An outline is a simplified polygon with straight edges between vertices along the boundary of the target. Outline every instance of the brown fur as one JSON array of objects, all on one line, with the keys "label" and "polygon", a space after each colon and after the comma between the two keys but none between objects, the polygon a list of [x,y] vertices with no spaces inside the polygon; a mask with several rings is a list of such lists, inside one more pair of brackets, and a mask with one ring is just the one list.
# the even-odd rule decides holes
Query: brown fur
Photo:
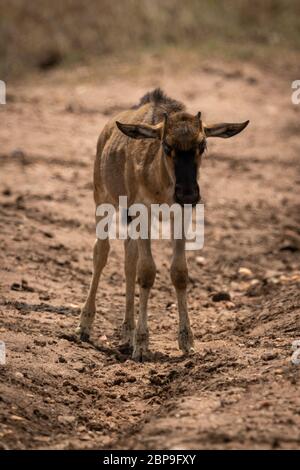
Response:
[{"label": "brown fur", "polygon": [[[235,124],[218,124],[208,127],[200,120],[200,113],[195,116],[187,113],[183,104],[166,96],[159,88],[143,96],[138,105],[129,110],[123,112],[107,123],[99,137],[94,168],[94,197],[96,206],[103,203],[111,203],[117,206],[119,196],[128,196],[128,205],[141,202],[147,206],[154,203],[173,205],[176,183],[175,164],[180,155],[180,165],[188,164],[188,160],[192,161],[198,177],[201,160],[201,148],[205,149],[206,138],[211,136],[230,137],[241,131],[249,123]],[[125,245],[126,304],[126,310],[123,328],[123,340],[133,346],[133,357],[138,360],[143,360],[148,352],[147,304],[150,291],[155,279],[156,267],[152,257],[150,240],[126,240]],[[171,268],[171,278],[176,291],[179,314],[179,345],[183,352],[187,353],[193,350],[193,335],[191,330],[187,311],[186,290],[188,275],[185,254],[185,240],[173,240],[174,252]],[[82,339],[88,339],[95,314],[95,300],[98,283],[102,270],[106,263],[109,250],[109,241],[97,239],[94,249],[94,272],[89,293],[81,315],[78,331]],[[134,297],[136,273],[140,288],[140,304],[138,322],[135,330],[134,309]]]}]

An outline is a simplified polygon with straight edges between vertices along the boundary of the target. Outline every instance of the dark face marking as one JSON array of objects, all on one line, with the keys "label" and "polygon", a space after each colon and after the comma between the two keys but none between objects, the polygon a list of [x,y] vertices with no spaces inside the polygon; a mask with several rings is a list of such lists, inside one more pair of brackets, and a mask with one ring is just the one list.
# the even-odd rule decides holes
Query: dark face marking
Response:
[{"label": "dark face marking", "polygon": [[200,199],[200,190],[197,181],[197,148],[193,148],[188,150],[182,150],[174,149],[174,162],[175,178],[176,180],[174,198],[176,202],[182,205],[187,204],[195,205]]},{"label": "dark face marking", "polygon": [[170,115],[165,118],[162,138],[162,150],[174,172],[175,179],[174,200],[181,205],[188,204],[196,205],[200,199],[200,190],[197,182],[198,170],[201,160],[201,155],[204,151],[206,147],[206,141],[199,112],[196,117],[184,112],[178,112]]}]

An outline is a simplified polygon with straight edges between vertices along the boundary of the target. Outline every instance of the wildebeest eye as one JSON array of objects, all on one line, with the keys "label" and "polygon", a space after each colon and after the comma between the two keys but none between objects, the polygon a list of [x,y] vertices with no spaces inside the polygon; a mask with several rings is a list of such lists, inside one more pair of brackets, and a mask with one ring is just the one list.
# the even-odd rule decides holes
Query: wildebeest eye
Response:
[{"label": "wildebeest eye", "polygon": [[166,142],[163,142],[162,144],[164,153],[169,156],[171,155],[172,149]]},{"label": "wildebeest eye", "polygon": [[203,154],[207,147],[206,142],[207,141],[203,140],[199,143],[199,150],[200,154]]}]

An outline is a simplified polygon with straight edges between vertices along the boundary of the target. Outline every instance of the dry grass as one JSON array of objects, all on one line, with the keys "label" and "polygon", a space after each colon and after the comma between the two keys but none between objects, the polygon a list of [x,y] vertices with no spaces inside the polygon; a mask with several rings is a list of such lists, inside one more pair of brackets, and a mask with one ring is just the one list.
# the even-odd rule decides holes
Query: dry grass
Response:
[{"label": "dry grass", "polygon": [[155,51],[178,47],[193,49],[204,55],[217,54],[217,55],[249,59],[274,56],[284,50],[300,50],[300,4],[298,0],[191,0],[176,0],[40,0],[32,3],[27,0],[2,0],[0,4],[0,77],[6,78],[39,68],[47,68],[62,63],[66,64],[85,61],[92,57],[100,59],[105,56],[134,56],[146,51]]}]

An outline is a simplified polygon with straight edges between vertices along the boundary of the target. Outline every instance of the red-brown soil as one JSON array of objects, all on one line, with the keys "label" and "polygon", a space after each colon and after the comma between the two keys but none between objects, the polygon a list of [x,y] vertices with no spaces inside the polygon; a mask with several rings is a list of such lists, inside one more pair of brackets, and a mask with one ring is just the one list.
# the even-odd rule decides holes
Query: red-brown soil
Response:
[{"label": "red-brown soil", "polygon": [[[195,68],[186,79],[180,72],[169,74],[159,65],[145,77],[97,80],[85,78],[79,69],[70,80],[58,73],[10,88],[7,106],[0,106],[0,244],[0,339],[6,342],[7,364],[0,367],[0,449],[168,448],[173,449],[300,448],[300,366],[291,364],[292,342],[300,337],[299,263],[300,243],[299,196],[300,182],[300,106],[292,105],[290,82],[255,68],[217,64]],[[189,253],[189,304],[197,351],[193,357],[182,357],[177,346],[177,316],[175,297],[169,276],[171,249],[168,241],[155,242],[154,251],[158,271],[149,306],[150,347],[155,354],[152,362],[137,364],[117,348],[124,307],[123,245],[118,241],[113,243],[109,261],[100,284],[97,303],[98,310],[91,343],[80,343],[74,335],[80,309],[90,282],[94,236],[92,186],[92,168],[98,134],[109,116],[136,102],[145,91],[160,84],[168,94],[185,101],[191,111],[201,111],[207,120],[252,121],[246,131],[230,140],[211,140],[201,173],[201,191],[205,201],[205,246],[201,253]],[[213,302],[213,293],[228,291],[232,300]]]}]

